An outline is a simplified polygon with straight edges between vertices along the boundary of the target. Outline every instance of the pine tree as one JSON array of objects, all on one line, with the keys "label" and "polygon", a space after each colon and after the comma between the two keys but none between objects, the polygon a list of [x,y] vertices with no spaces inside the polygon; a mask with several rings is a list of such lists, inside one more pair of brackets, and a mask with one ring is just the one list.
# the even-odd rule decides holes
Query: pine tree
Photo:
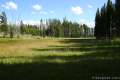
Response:
[{"label": "pine tree", "polygon": [[102,39],[100,38],[105,39],[105,38],[111,40],[112,36],[113,27],[114,19],[114,15],[113,17],[114,13],[114,7],[111,0],[108,0],[107,5],[103,4],[105,5],[101,8],[100,12],[98,8],[95,19],[95,33],[94,33],[96,37],[97,38]]},{"label": "pine tree", "polygon": [[14,29],[12,25],[10,25],[10,38],[13,38],[14,36]]},{"label": "pine tree", "polygon": [[106,34],[107,38],[110,40],[112,36],[111,37],[112,31],[112,23],[113,15],[112,17],[113,13],[113,5],[111,0],[108,0],[106,10],[106,15],[107,15],[106,19],[107,17],[106,21],[107,19],[106,25],[107,23],[106,28],[107,29]]},{"label": "pine tree", "polygon": [[107,18],[106,9],[106,5],[104,3],[104,5],[101,9],[101,14],[100,12],[101,17],[100,22],[101,22],[100,26],[100,30],[99,28],[100,32],[102,38],[106,38],[107,28],[106,29],[107,23]]},{"label": "pine tree", "polygon": [[120,38],[120,0],[116,0],[115,5],[115,10],[116,8],[115,13],[115,27],[117,36],[119,36]]},{"label": "pine tree", "polygon": [[4,32],[3,37],[7,37],[6,36],[8,32],[8,28],[7,21],[6,13],[4,12],[2,12],[2,17],[1,24],[0,28],[2,33],[3,31],[3,34]]},{"label": "pine tree", "polygon": [[95,20],[95,28],[94,32],[95,30],[94,35],[98,40],[101,36],[100,35],[100,29],[101,25],[100,27],[101,22],[100,24],[100,18],[101,18],[99,9],[97,9]]},{"label": "pine tree", "polygon": [[20,33],[23,34],[24,34],[25,30],[23,29],[25,29],[22,19],[20,22]]}]

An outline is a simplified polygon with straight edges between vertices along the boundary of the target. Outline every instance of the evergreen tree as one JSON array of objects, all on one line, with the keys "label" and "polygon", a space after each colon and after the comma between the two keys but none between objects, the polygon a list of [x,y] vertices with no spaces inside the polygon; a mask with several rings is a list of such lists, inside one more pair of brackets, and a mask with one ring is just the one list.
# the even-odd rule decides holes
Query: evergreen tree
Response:
[{"label": "evergreen tree", "polygon": [[100,24],[101,19],[100,21],[101,18],[99,9],[97,9],[95,20],[95,28],[94,32],[95,30],[94,35],[98,40],[101,36],[101,35],[100,32],[101,34],[100,30],[101,24],[100,26],[101,22]]},{"label": "evergreen tree", "polygon": [[64,37],[69,37],[70,36],[69,33],[69,23],[67,19],[65,18],[64,17],[62,25],[64,29]]},{"label": "evergreen tree", "polygon": [[98,34],[102,35],[99,37],[106,38],[107,34],[106,36],[107,32],[107,26],[106,28],[107,24],[107,17],[106,8],[106,4],[103,4],[105,5],[101,8],[100,17],[101,15],[100,20],[100,25],[99,23],[100,27],[99,29],[100,33]]},{"label": "evergreen tree", "polygon": [[6,14],[7,13],[3,12],[2,13],[1,25],[0,28],[1,32],[5,33],[3,35],[3,37],[6,37],[8,30],[7,19]]},{"label": "evergreen tree", "polygon": [[107,29],[106,34],[109,40],[110,38],[111,40],[112,29],[112,25],[113,13],[113,5],[111,0],[108,0],[106,10],[106,14],[107,16],[106,19],[107,17],[106,21],[107,19],[106,25],[107,23],[106,27]]},{"label": "evergreen tree", "polygon": [[10,33],[10,38],[13,38],[14,36],[14,29],[12,25],[8,25],[10,26],[10,31],[9,35]]},{"label": "evergreen tree", "polygon": [[25,29],[22,19],[20,22],[20,33],[23,34],[24,34],[25,30]]},{"label": "evergreen tree", "polygon": [[83,24],[84,32],[84,37],[88,37],[89,35],[89,29],[87,25],[85,24]]},{"label": "evergreen tree", "polygon": [[97,10],[95,20],[95,31],[94,36],[95,34],[96,38],[101,39],[106,39],[104,38],[111,40],[112,36],[113,32],[112,34],[113,30],[114,16],[114,7],[111,0],[108,0],[107,5],[103,4],[105,5],[101,8],[101,11],[98,10],[100,9]]},{"label": "evergreen tree", "polygon": [[115,27],[117,36],[119,36],[120,38],[120,0],[115,0]]}]

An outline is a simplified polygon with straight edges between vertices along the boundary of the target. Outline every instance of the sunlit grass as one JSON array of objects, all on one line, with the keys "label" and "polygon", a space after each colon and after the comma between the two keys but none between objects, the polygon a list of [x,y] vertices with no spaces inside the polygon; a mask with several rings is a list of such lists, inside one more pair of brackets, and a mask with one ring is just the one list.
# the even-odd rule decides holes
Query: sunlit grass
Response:
[{"label": "sunlit grass", "polygon": [[110,75],[115,74],[120,72],[120,41],[118,40],[114,40],[110,42],[101,40],[89,39],[66,39],[44,38],[33,38],[31,39],[0,39],[0,78],[3,80],[88,80],[92,78],[90,77],[96,75],[100,74],[105,75]]},{"label": "sunlit grass", "polygon": [[[99,40],[98,42],[93,39],[94,40],[89,39],[85,41],[83,40],[85,39],[55,39],[51,38],[47,39],[47,38],[45,39],[0,39],[0,63],[10,64],[19,63],[24,63],[41,62],[39,63],[46,62],[54,62],[63,63],[68,62],[73,60],[74,59],[70,60],[69,61],[69,57],[76,57],[73,59],[80,57],[78,58],[85,56],[86,60],[89,57],[97,59],[109,58],[118,56],[119,58],[119,52],[118,48],[120,47],[119,42],[119,40],[115,41],[112,41],[112,43],[100,42]],[[117,51],[116,50],[116,54],[113,55],[114,51],[114,47]],[[53,57],[55,58],[50,58],[48,57]],[[77,58],[76,60],[78,60]]]},{"label": "sunlit grass", "polygon": [[[65,52],[53,51],[42,51],[44,52],[35,51],[31,50],[34,48],[39,49],[51,48],[48,46],[66,46],[71,44],[66,44],[59,42],[62,40],[44,39],[39,40],[41,39],[1,39],[0,42],[0,62],[3,63],[27,63],[32,62],[34,57],[39,57],[37,56],[41,57],[56,56],[70,56],[77,55],[81,55],[84,53],[80,52],[73,52],[69,51]],[[63,60],[54,60],[59,62]],[[41,60],[40,57],[39,59]]]}]

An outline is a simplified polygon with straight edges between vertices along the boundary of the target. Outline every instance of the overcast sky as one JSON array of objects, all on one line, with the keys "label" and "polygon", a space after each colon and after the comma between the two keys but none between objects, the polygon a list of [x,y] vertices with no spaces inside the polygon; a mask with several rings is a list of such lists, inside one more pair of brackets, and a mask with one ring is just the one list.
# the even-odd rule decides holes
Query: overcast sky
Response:
[{"label": "overcast sky", "polygon": [[[69,20],[81,23],[85,23],[90,26],[94,26],[94,19],[97,8],[100,8],[103,4],[107,2],[107,0],[0,0],[0,12],[3,11],[5,11],[7,15],[9,21],[18,21],[22,20],[26,23],[37,24],[41,18],[43,19],[56,18],[61,20],[65,17]],[[114,0],[113,1],[114,3]]]}]

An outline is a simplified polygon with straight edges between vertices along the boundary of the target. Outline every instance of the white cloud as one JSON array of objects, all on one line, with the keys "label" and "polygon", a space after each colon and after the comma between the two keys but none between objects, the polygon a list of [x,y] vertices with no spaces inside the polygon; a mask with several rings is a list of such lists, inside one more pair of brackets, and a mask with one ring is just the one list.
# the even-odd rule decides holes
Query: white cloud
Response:
[{"label": "white cloud", "polygon": [[[23,20],[24,25],[25,24],[34,25],[40,25],[40,20]],[[46,24],[46,22],[47,21],[43,20],[43,24]]]},{"label": "white cloud", "polygon": [[40,11],[39,14],[45,14],[46,16],[47,12],[45,11]]},{"label": "white cloud", "polygon": [[93,6],[92,5],[88,5],[88,8],[93,8]]},{"label": "white cloud", "polygon": [[32,14],[42,14],[46,15],[47,13],[47,12],[42,10],[42,6],[38,4],[32,6],[33,9]]},{"label": "white cloud", "polygon": [[23,21],[24,24],[36,25],[39,25],[40,23],[40,21],[28,20]]},{"label": "white cloud", "polygon": [[85,24],[89,27],[93,28],[95,26],[95,22],[93,21],[88,21],[84,19],[81,19],[80,22],[80,24]]},{"label": "white cloud", "polygon": [[79,6],[75,6],[71,8],[71,10],[74,14],[79,15],[83,13],[83,11],[81,7]]},{"label": "white cloud", "polygon": [[38,4],[36,4],[31,7],[35,10],[33,11],[41,11],[42,10],[42,6]]},{"label": "white cloud", "polygon": [[1,7],[2,7],[9,10],[10,9],[17,10],[17,4],[15,2],[9,1],[11,2],[6,2],[6,3],[1,5]]},{"label": "white cloud", "polygon": [[95,22],[93,21],[85,23],[90,27],[93,28],[95,26]]},{"label": "white cloud", "polygon": [[52,14],[56,13],[54,11],[50,11],[51,15]]},{"label": "white cloud", "polygon": [[87,21],[85,19],[81,19],[80,22],[80,24],[83,24]]},{"label": "white cloud", "polygon": [[49,14],[45,11],[39,11],[37,12],[33,11],[32,14],[42,14],[44,15]]}]

